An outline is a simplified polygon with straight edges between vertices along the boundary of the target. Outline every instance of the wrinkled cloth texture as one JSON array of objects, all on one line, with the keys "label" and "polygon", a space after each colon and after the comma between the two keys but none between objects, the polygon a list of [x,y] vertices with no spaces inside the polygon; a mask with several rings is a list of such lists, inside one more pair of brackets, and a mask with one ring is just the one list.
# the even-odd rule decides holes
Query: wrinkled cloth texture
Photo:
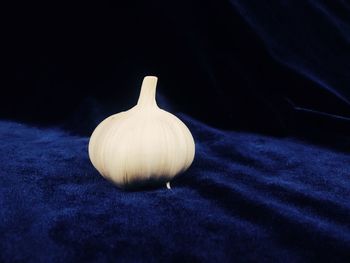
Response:
[{"label": "wrinkled cloth texture", "polygon": [[350,256],[350,154],[290,138],[277,138],[255,134],[220,130],[209,127],[184,115],[179,115],[191,130],[196,141],[196,157],[191,168],[172,182],[172,189],[162,188],[142,191],[128,192],[119,189],[101,177],[89,161],[87,150],[88,138],[69,134],[59,129],[40,129],[13,122],[0,122],[0,163],[1,167],[0,186],[0,262],[213,262],[218,260],[222,262],[346,262]]}]

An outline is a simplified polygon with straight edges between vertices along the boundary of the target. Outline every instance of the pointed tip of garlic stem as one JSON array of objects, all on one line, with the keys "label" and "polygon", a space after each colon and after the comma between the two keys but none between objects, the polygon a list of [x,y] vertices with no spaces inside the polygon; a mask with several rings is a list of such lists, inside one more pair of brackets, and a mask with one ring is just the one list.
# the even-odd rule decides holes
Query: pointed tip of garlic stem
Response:
[{"label": "pointed tip of garlic stem", "polygon": [[139,99],[137,104],[140,105],[145,106],[156,105],[156,99],[155,101],[156,94],[156,90],[157,82],[158,78],[155,76],[147,76],[145,77],[144,77],[141,88]]},{"label": "pointed tip of garlic stem", "polygon": [[158,79],[158,77],[156,76],[151,75],[149,76],[145,76],[143,81],[157,81]]},{"label": "pointed tip of garlic stem", "polygon": [[171,189],[170,182],[167,182],[166,185],[167,189]]}]

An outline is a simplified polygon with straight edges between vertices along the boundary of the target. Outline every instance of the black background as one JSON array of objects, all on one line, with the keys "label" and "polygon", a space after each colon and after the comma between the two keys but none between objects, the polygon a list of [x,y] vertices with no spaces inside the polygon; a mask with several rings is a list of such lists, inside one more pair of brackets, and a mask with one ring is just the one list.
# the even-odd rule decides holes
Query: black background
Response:
[{"label": "black background", "polygon": [[349,37],[349,4],[343,1],[336,1],[330,6],[324,1],[287,2],[273,1],[264,4],[259,1],[196,1],[154,1],[110,1],[83,2],[73,1],[19,2],[6,9],[4,42],[9,44],[3,50],[5,54],[0,112],[1,118],[14,119],[44,125],[59,124],[75,132],[89,134],[97,123],[109,115],[129,108],[136,103],[142,78],[146,75],[158,75],[158,100],[160,105],[174,112],[183,112],[218,128],[250,130],[275,134],[320,133],[327,131],[345,133],[349,131],[350,60]]}]

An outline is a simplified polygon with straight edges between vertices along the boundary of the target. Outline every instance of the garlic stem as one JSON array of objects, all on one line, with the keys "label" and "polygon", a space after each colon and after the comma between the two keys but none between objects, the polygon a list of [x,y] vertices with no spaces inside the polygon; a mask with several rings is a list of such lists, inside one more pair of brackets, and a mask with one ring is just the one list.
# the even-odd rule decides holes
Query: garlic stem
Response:
[{"label": "garlic stem", "polygon": [[156,89],[157,81],[157,77],[153,76],[146,76],[143,81],[140,94],[137,105],[144,106],[157,106],[156,99],[155,100],[156,94]]}]

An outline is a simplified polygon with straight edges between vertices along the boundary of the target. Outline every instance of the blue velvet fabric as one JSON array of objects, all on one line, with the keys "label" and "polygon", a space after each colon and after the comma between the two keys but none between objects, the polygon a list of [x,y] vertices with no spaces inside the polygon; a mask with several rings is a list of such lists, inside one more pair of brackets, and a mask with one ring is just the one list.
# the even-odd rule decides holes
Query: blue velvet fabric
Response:
[{"label": "blue velvet fabric", "polygon": [[[184,115],[179,115],[193,132],[196,143],[196,158],[191,168],[172,182],[172,189],[161,188],[142,191],[124,192],[102,178],[90,163],[87,152],[88,138],[71,134],[58,128],[39,128],[11,121],[0,121],[0,262],[11,262],[185,262],[348,262],[350,255],[350,155],[345,152],[291,138],[278,138],[255,134],[214,129]],[[350,146],[349,141],[343,141],[344,147]]]}]

